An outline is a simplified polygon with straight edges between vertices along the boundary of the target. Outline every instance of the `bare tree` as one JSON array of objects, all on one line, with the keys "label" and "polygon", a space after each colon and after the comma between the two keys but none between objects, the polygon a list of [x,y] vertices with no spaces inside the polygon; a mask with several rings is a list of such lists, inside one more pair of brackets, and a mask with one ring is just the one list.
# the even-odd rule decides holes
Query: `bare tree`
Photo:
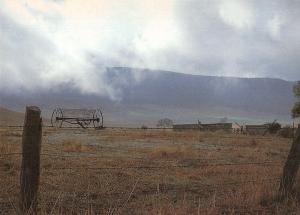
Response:
[{"label": "bare tree", "polygon": [[172,127],[173,125],[173,121],[172,120],[168,118],[163,118],[165,119],[160,119],[157,124],[157,127],[168,128],[168,127]]}]

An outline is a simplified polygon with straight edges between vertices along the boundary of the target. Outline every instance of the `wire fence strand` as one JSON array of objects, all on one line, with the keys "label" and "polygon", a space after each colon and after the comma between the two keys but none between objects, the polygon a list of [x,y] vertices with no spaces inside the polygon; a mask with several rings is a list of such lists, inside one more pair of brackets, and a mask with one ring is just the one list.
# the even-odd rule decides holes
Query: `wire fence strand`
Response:
[{"label": "wire fence strand", "polygon": [[[165,168],[187,168],[192,167],[196,168],[198,167],[219,166],[231,166],[252,165],[257,165],[276,166],[280,166],[284,164],[283,162],[273,161],[268,160],[264,161],[256,162],[240,162],[224,163],[224,160],[220,159],[203,159],[199,161],[204,162],[204,163],[197,164],[189,165],[180,165],[158,166],[138,166],[116,167],[71,167],[74,168],[80,168],[101,169],[115,169],[138,168],[136,169],[147,168],[152,169],[156,168],[160,169],[160,168],[164,169]],[[54,154],[42,153],[39,155],[44,156],[46,156],[60,158],[82,158],[80,157],[89,158],[101,158],[105,159],[109,157],[105,156],[107,157],[95,156],[91,156],[83,155],[85,156],[75,155],[68,155]],[[0,154],[0,157],[8,156],[21,155],[24,153],[3,153],[5,154]],[[214,163],[205,163],[206,162],[211,162],[214,161],[218,161]],[[126,157],[129,159],[134,159],[134,157]],[[151,159],[143,159],[143,161],[148,161]],[[117,158],[112,156],[108,158]],[[122,158],[124,157],[118,157],[118,159]],[[65,168],[69,170],[69,167]],[[218,162],[223,162],[221,163],[216,163]],[[173,160],[169,160],[167,161],[171,161]]]}]

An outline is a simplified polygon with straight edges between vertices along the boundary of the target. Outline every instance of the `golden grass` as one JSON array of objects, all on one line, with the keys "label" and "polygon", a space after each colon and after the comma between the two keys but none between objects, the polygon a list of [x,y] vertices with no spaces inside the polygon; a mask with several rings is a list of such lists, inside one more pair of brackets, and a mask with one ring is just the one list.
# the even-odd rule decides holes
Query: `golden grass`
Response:
[{"label": "golden grass", "polygon": [[149,157],[154,158],[166,158],[179,159],[190,158],[195,157],[196,153],[194,152],[194,148],[190,145],[171,145],[167,146],[162,146],[156,147],[147,151],[146,153],[149,154]]},{"label": "golden grass", "polygon": [[94,147],[86,145],[83,144],[79,141],[75,139],[67,139],[69,140],[64,140],[61,144],[62,150],[65,152],[76,152],[80,153],[87,152],[92,152]]},{"label": "golden grass", "polygon": [[[215,166],[200,166],[205,164],[239,162],[257,162],[267,160],[279,162],[284,162],[290,146],[290,140],[282,138],[246,136],[217,132],[198,132],[192,131],[174,132],[170,130],[110,130],[96,131],[90,130],[82,132],[79,140],[74,137],[73,131],[55,130],[45,130],[43,137],[39,202],[39,214],[113,214],[143,214],[160,214],[164,215],[175,214],[269,214],[296,214],[300,212],[298,193],[294,199],[281,203],[276,201],[278,180],[264,181],[264,179],[279,178],[282,171],[282,165],[269,166],[263,165]],[[20,157],[0,158],[0,210],[4,209],[2,202],[6,202],[10,210],[7,214],[16,212],[10,205],[17,207],[19,188]],[[11,153],[20,151],[21,136],[14,135],[14,131],[8,131],[0,130],[0,153]],[[157,169],[137,168],[120,168],[128,166],[172,166],[188,164],[189,168],[177,168],[173,167]],[[87,145],[90,138],[100,146]],[[63,155],[55,157],[49,156],[43,154]],[[75,156],[62,157],[71,153]],[[111,166],[117,169],[104,169]]]},{"label": "golden grass", "polygon": [[9,144],[9,141],[7,136],[2,136],[1,134],[0,139],[0,153],[3,154],[12,153],[14,151],[13,146],[12,144]]},{"label": "golden grass", "polygon": [[7,130],[1,130],[0,133],[0,154],[7,154],[11,153],[20,152],[20,144],[16,143],[16,138],[18,141],[21,137],[21,136],[20,132],[15,132]]}]

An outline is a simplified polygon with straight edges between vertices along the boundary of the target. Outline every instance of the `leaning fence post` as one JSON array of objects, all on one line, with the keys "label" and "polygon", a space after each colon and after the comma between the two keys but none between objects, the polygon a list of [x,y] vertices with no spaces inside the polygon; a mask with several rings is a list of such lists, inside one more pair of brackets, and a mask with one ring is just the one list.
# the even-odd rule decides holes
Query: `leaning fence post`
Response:
[{"label": "leaning fence post", "polygon": [[22,161],[20,179],[21,188],[20,195],[20,209],[23,214],[27,214],[29,212],[35,214],[37,213],[37,197],[39,181],[40,169],[40,155],[42,132],[42,121],[40,116],[41,112],[39,108],[34,106],[26,107],[26,111],[24,123],[22,142]]},{"label": "leaning fence post", "polygon": [[288,197],[291,193],[295,180],[300,162],[300,127],[298,127],[295,138],[294,139],[287,159],[285,165],[283,169],[283,173],[280,184],[279,193],[281,199]]}]

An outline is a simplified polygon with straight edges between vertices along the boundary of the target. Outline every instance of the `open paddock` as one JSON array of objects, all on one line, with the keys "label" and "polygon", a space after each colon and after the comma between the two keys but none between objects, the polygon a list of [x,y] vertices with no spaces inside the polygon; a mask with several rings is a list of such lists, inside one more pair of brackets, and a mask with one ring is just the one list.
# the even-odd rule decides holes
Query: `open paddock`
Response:
[{"label": "open paddock", "polygon": [[[193,130],[175,131],[171,129],[139,129],[111,128],[100,130],[63,128],[59,129],[44,127],[43,131],[41,155],[41,170],[39,196],[39,213],[44,214],[268,214],[299,213],[298,199],[292,199],[283,203],[276,201],[279,183],[284,163],[291,145],[291,140],[273,136],[248,136],[223,132],[207,132]],[[0,132],[0,214],[17,214],[18,198],[20,190],[19,180],[20,176],[22,130],[18,128],[11,128],[1,127]],[[299,189],[298,183],[295,189]]]}]

